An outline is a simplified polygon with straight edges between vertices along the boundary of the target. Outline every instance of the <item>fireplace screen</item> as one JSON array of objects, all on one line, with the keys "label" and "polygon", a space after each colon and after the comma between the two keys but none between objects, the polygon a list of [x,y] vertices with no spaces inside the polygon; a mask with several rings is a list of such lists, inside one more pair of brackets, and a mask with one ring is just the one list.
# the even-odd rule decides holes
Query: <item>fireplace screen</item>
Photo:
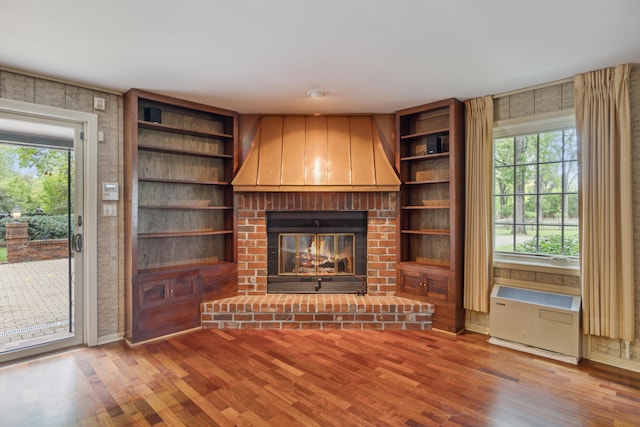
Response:
[{"label": "fireplace screen", "polygon": [[336,233],[324,234],[282,233],[278,235],[279,257],[278,267],[280,275],[354,275],[354,246],[355,234]]}]

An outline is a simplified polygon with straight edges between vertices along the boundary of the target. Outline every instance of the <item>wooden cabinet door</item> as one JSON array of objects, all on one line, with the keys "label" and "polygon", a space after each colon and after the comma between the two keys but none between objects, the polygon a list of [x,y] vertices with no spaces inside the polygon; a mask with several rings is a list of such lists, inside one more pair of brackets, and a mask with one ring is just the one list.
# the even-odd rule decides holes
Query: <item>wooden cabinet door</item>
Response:
[{"label": "wooden cabinet door", "polygon": [[434,300],[447,301],[450,299],[451,287],[451,281],[450,277],[446,276],[442,276],[434,275],[428,273],[424,275],[424,280],[423,282],[425,295],[429,298]]},{"label": "wooden cabinet door", "polygon": [[148,308],[166,304],[170,296],[171,279],[161,280],[138,283],[138,303],[140,308]]},{"label": "wooden cabinet door", "polygon": [[198,294],[197,278],[194,276],[176,279],[171,281],[169,302],[175,303],[196,298]]},{"label": "wooden cabinet door", "polygon": [[399,271],[398,277],[399,281],[398,285],[401,293],[403,294],[415,296],[425,296],[424,276],[421,272],[407,271]]}]

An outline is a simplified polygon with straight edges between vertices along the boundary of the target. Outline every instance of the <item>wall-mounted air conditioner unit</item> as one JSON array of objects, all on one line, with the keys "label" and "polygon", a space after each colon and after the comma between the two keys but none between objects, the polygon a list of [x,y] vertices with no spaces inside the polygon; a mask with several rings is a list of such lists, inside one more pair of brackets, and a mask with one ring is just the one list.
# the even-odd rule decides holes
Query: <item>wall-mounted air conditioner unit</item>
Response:
[{"label": "wall-mounted air conditioner unit", "polygon": [[490,342],[496,344],[576,364],[580,358],[580,310],[581,298],[576,296],[553,293],[495,284],[491,294],[490,319]]}]

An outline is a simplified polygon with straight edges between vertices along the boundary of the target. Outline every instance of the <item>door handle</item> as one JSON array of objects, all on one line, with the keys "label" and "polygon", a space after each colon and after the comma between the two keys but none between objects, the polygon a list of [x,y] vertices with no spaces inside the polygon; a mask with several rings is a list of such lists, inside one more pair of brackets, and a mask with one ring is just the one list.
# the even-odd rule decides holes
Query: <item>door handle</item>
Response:
[{"label": "door handle", "polygon": [[72,245],[72,249],[76,252],[82,252],[83,244],[83,238],[82,234],[74,234],[71,241]]}]

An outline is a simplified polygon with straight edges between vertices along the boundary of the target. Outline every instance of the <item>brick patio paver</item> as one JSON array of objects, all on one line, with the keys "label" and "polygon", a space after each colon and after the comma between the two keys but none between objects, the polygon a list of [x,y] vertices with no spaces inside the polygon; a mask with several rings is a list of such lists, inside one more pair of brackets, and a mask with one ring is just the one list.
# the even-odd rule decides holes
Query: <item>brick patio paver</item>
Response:
[{"label": "brick patio paver", "polygon": [[[8,347],[14,349],[19,342],[45,336],[68,331],[69,307],[68,293],[69,281],[68,277],[69,263],[68,259],[36,261],[20,263],[0,264],[0,352]],[[51,325],[46,327],[42,325]]]}]

